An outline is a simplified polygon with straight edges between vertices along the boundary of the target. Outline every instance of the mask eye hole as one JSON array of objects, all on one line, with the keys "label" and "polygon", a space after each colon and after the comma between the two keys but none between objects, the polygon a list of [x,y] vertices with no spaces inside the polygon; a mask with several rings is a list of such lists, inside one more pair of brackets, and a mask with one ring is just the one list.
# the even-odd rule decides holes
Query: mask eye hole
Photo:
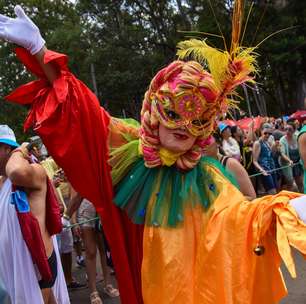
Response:
[{"label": "mask eye hole", "polygon": [[207,122],[207,120],[201,119],[195,119],[197,120],[193,120],[192,123],[194,126],[199,127],[200,127],[206,124]]},{"label": "mask eye hole", "polygon": [[174,120],[179,120],[181,119],[180,115],[175,112],[171,110],[165,110],[165,112],[169,119]]}]

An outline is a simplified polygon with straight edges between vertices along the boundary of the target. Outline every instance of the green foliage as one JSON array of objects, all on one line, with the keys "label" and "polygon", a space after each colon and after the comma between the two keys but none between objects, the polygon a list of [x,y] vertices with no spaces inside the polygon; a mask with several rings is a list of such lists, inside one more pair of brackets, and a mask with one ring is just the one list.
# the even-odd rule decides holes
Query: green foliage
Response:
[{"label": "green foliage", "polygon": [[[77,1],[59,0],[48,1],[34,0],[0,1],[0,12],[14,16],[13,9],[17,3],[22,5],[40,29],[50,49],[68,54],[70,67],[74,73],[90,87],[95,90],[93,78],[95,78],[99,100],[113,115],[122,116],[124,113],[137,119],[145,91],[156,72],[175,58],[177,42],[188,37],[208,37],[209,44],[222,49],[230,45],[232,0],[178,0],[174,1],[164,0],[159,1],[145,0],[81,0]],[[246,33],[243,42],[244,46],[252,46],[258,43],[274,32],[289,27],[293,28],[275,35],[261,44],[258,50],[261,72],[258,78],[261,95],[265,97],[269,115],[276,115],[289,113],[302,105],[301,101],[305,98],[302,88],[305,81],[306,61],[306,5],[300,0],[287,1],[287,5],[283,7],[279,6],[277,1],[262,1],[257,1],[246,1],[246,13],[250,6],[251,2],[255,3],[247,25]],[[3,42],[0,45],[0,97],[0,123],[8,123],[21,137],[22,123],[27,111],[19,106],[14,106],[3,101],[5,95],[21,84],[33,79],[15,57],[12,51],[13,47]],[[254,114],[258,112],[253,93],[248,90]],[[226,39],[205,35],[198,32],[222,34]],[[242,102],[242,107],[246,109],[246,103]]]}]

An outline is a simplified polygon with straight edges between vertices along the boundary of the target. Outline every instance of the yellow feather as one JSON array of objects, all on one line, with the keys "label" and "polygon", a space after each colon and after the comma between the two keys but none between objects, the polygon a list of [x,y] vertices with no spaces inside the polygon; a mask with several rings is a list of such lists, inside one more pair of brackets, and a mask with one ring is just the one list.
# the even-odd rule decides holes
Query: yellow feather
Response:
[{"label": "yellow feather", "polygon": [[256,74],[258,70],[256,59],[257,55],[254,51],[256,47],[245,48],[240,45],[241,41],[242,23],[243,20],[244,0],[235,0],[232,21],[232,32],[230,52],[217,49],[210,46],[206,43],[206,39],[202,40],[196,39],[192,39],[180,42],[177,47],[178,49],[177,54],[180,59],[193,59],[204,65],[204,67],[208,69],[212,76],[213,80],[219,91],[219,97],[216,101],[216,105],[220,108],[221,113],[225,113],[230,108],[238,108],[238,101],[234,100],[232,96],[239,98],[235,90],[240,85],[244,83],[254,83],[253,76],[250,74]]},{"label": "yellow feather", "polygon": [[178,49],[177,54],[180,59],[185,59],[189,57],[197,61],[202,64],[207,65],[207,66],[215,81],[217,86],[221,89],[221,83],[227,71],[230,57],[229,53],[221,51],[208,45],[205,40],[192,39],[180,42],[177,47]]}]

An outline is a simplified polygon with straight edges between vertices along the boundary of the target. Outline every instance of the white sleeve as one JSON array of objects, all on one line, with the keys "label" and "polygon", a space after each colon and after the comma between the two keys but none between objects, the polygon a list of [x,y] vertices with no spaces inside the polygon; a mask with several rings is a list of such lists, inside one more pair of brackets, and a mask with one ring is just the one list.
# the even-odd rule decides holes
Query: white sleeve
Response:
[{"label": "white sleeve", "polygon": [[295,210],[301,220],[306,224],[306,195],[290,200],[289,203]]},{"label": "white sleeve", "polygon": [[237,141],[231,138],[229,138],[229,140],[231,143],[230,145],[227,141],[223,140],[222,145],[222,147],[226,155],[229,156],[234,157],[232,156],[240,155],[240,149],[238,144]]}]

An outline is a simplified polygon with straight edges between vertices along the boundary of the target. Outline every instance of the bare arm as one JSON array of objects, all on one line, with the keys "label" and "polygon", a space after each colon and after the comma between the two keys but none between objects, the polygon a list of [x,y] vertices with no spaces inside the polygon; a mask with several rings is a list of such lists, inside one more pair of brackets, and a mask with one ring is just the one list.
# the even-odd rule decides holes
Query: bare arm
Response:
[{"label": "bare arm", "polygon": [[282,160],[283,160],[288,163],[292,163],[292,162],[288,156],[287,157],[285,146],[283,142],[280,142],[280,148],[281,156]]},{"label": "bare arm", "polygon": [[303,161],[304,165],[304,171],[306,168],[306,133],[303,133],[303,134],[299,136],[299,140],[298,140],[300,156]]},{"label": "bare arm", "polygon": [[28,160],[24,157],[27,153],[24,144],[19,150],[13,153],[7,163],[6,168],[6,174],[11,181],[15,185],[33,189],[41,189],[45,182],[47,177],[46,173],[44,169],[41,165],[37,164],[30,164]]},{"label": "bare arm", "polygon": [[71,187],[70,199],[68,207],[65,213],[70,219],[72,216],[77,210],[80,206],[83,199],[75,190]]},{"label": "bare arm", "polygon": [[226,165],[227,169],[234,174],[239,185],[240,189],[240,191],[248,198],[246,199],[252,200],[256,198],[256,193],[249,177],[247,172],[244,168],[237,160],[233,158],[229,158]]},{"label": "bare arm", "polygon": [[252,152],[253,162],[254,166],[260,171],[264,171],[264,169],[260,166],[258,162],[258,158],[260,154],[261,149],[260,144],[258,141],[254,143]]},{"label": "bare arm", "polygon": [[247,135],[244,141],[244,145],[248,145],[252,143],[255,137],[254,134],[254,122],[253,120],[249,127]]},{"label": "bare arm", "polygon": [[283,152],[282,154],[282,150],[280,154],[280,155],[282,159],[283,160],[288,163],[292,163],[292,162]]},{"label": "bare arm", "polygon": [[50,83],[54,83],[53,82],[57,77],[58,73],[55,66],[49,63],[50,64],[45,64],[44,61],[44,57],[45,53],[47,50],[48,49],[44,46],[36,55],[35,53],[35,57],[39,63],[45,74]]}]

